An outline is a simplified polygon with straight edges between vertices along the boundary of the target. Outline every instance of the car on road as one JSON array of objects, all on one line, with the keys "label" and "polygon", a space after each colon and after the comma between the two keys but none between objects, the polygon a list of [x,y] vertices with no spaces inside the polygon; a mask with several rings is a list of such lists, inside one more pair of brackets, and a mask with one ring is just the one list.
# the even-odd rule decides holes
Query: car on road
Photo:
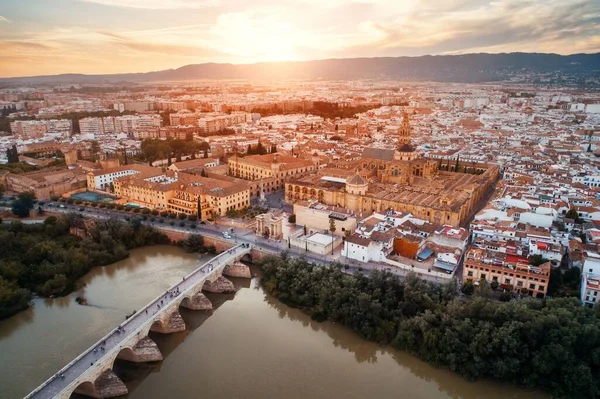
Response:
[{"label": "car on road", "polygon": [[229,239],[233,238],[232,237],[230,233],[228,232],[223,232],[222,234],[224,238]]},{"label": "car on road", "polygon": [[63,204],[59,205],[60,208],[65,208],[65,205],[61,205]]}]

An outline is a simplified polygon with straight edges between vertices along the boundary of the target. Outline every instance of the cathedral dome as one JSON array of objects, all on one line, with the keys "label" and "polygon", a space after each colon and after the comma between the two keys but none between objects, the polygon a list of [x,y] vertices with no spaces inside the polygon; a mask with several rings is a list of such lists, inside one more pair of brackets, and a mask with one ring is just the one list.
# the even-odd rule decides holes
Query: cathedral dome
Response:
[{"label": "cathedral dome", "polygon": [[414,152],[415,150],[415,149],[412,145],[408,144],[402,144],[398,149],[399,152]]},{"label": "cathedral dome", "polygon": [[359,176],[361,175],[357,173],[345,182],[347,183],[345,184],[358,186],[367,185],[368,183],[368,181],[361,176]]}]

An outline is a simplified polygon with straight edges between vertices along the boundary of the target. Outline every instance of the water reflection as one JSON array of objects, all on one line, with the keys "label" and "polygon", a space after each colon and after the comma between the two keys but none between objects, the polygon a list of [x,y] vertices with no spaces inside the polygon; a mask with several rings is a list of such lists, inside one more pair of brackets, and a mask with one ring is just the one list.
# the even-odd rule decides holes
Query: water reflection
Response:
[{"label": "water reflection", "polygon": [[[258,277],[251,280],[233,279],[238,293],[226,295],[207,294],[214,307],[214,311],[204,312],[179,308],[187,327],[183,332],[165,335],[151,332],[150,336],[156,343],[164,358],[162,362],[137,364],[117,359],[113,368],[128,386],[130,399],[165,398],[195,398],[199,397],[261,399],[265,397],[349,399],[373,397],[378,398],[540,398],[545,396],[487,381],[469,382],[445,369],[437,369],[409,355],[368,342],[344,327],[331,323],[317,323],[299,310],[288,307],[265,293],[260,286]],[[3,399],[20,398],[119,323],[133,309],[138,309],[199,265],[196,257],[173,247],[155,247],[133,251],[131,257],[115,265],[95,269],[83,279],[81,290],[67,297],[51,300],[36,299],[34,307],[0,323],[0,385]],[[84,295],[91,306],[81,306],[74,303],[77,295]]]}]

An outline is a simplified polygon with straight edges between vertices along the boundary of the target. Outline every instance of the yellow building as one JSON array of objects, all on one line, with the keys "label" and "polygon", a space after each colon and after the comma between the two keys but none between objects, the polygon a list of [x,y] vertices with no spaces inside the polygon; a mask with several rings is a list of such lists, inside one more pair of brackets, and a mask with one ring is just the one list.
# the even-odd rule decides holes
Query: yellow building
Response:
[{"label": "yellow building", "polygon": [[115,195],[119,196],[127,203],[132,203],[152,209],[164,210],[177,213],[184,213],[190,215],[197,215],[200,208],[202,220],[217,216],[223,216],[230,210],[240,210],[250,205],[250,191],[246,182],[223,180],[213,177],[203,177],[184,173],[169,171],[163,172],[156,168],[154,173],[142,173],[118,178],[113,181]]},{"label": "yellow building", "polygon": [[410,128],[406,114],[399,132],[398,149],[365,148],[360,159],[353,164],[354,170],[348,169],[348,162],[322,169],[312,174],[294,179],[285,183],[286,201],[291,203],[313,199],[325,204],[346,208],[356,213],[384,212],[389,209],[410,213],[417,217],[439,225],[447,224],[457,227],[464,223],[476,212],[479,205],[498,179],[499,171],[498,166],[490,166],[479,174],[450,172],[439,170],[438,162],[420,157],[418,153],[410,144]]},{"label": "yellow building", "polygon": [[527,258],[488,250],[480,248],[470,248],[467,252],[464,263],[463,282],[471,281],[477,284],[482,278],[489,282],[496,281],[501,289],[511,289],[519,293],[540,298],[545,298],[547,291],[550,277],[551,263],[547,262],[538,266],[534,266],[530,265]]},{"label": "yellow building", "polygon": [[317,232],[328,232],[330,228],[330,219],[333,219],[336,227],[335,235],[342,236],[353,233],[357,225],[357,221],[355,217],[344,209],[326,205],[315,202],[301,201],[294,204],[293,211],[296,216],[296,225],[305,227],[307,235]]},{"label": "yellow building", "polygon": [[312,161],[273,153],[275,154],[256,155],[243,157],[233,156],[228,161],[230,176],[252,181],[256,181],[259,184],[254,184],[252,195],[259,195],[261,189],[265,192],[270,192],[284,188],[285,182],[291,179],[316,170],[316,167]]}]

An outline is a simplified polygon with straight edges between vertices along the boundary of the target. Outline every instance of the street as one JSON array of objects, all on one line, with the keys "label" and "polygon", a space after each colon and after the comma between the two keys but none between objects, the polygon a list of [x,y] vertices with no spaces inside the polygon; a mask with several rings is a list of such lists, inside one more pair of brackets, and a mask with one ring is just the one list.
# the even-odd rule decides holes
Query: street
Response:
[{"label": "street", "polygon": [[[250,243],[261,249],[277,255],[285,251],[289,254],[296,257],[303,257],[308,261],[323,266],[329,266],[336,261],[348,266],[348,270],[344,268],[346,273],[351,274],[360,272],[368,276],[372,270],[386,270],[401,278],[406,277],[407,272],[384,263],[349,261],[342,256],[340,247],[333,254],[320,255],[305,251],[299,248],[288,248],[287,242],[282,240],[277,241],[255,235],[253,229],[236,229],[232,234],[232,239],[223,238],[223,232],[230,231],[230,227],[196,223],[196,227],[192,228],[187,221],[184,227],[179,226],[180,219],[166,219],[162,224],[148,216],[147,220],[140,221],[145,225],[168,230],[206,236],[228,241],[233,245],[237,243]],[[76,213],[86,217],[101,219],[135,217],[142,219],[143,215],[112,210],[105,208],[94,208],[86,207],[81,211],[81,205],[73,205],[57,202],[50,202],[45,204],[44,209],[49,212],[68,213]],[[418,276],[434,283],[441,283],[445,282],[433,277],[425,275]],[[169,221],[175,221],[175,225],[171,226]]]}]

